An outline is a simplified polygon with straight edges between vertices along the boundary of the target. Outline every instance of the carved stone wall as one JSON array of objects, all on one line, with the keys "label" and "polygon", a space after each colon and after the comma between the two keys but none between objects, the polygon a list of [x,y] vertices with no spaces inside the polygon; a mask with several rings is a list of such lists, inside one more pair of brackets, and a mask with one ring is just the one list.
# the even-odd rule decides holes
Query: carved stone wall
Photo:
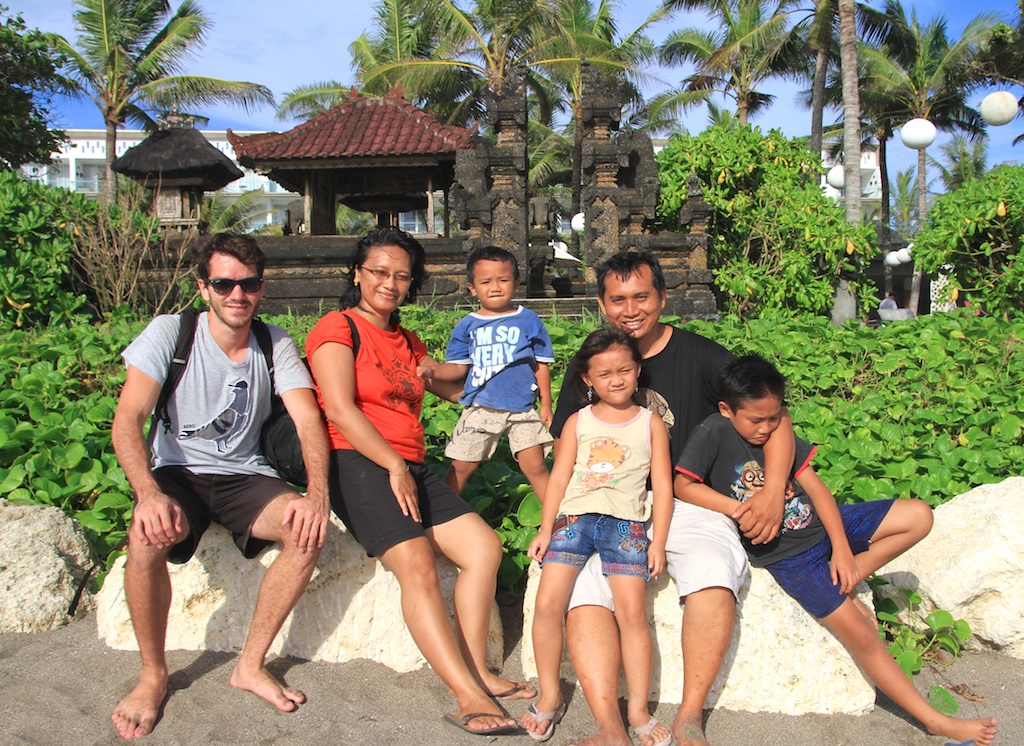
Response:
[{"label": "carved stone wall", "polygon": [[529,223],[527,129],[527,98],[521,70],[515,70],[501,90],[488,92],[486,99],[487,121],[493,133],[493,141],[477,134],[474,149],[456,152],[455,182],[450,193],[458,226],[467,233],[464,243],[465,253],[479,247],[491,244],[507,249],[515,255],[524,276],[529,278]]}]

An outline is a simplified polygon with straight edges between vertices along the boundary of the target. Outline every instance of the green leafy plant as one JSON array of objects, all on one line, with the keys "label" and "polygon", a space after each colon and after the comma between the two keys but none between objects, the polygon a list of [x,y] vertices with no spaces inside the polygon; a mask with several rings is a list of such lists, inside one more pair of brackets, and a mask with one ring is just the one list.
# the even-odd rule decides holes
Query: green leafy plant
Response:
[{"label": "green leafy plant", "polygon": [[[917,592],[892,586],[883,578],[873,575],[868,581],[875,595],[874,600],[880,633],[887,642],[889,651],[907,676],[911,678],[927,664],[944,664],[960,655],[972,633],[968,622],[954,618],[948,611],[936,610],[926,616],[921,615],[922,598]],[[929,693],[929,702],[936,709],[950,716],[958,711],[959,705],[950,693],[942,686],[934,686]],[[891,587],[890,595],[879,595],[878,588]],[[890,596],[894,591],[902,601],[903,613],[899,603]]]},{"label": "green leafy plant", "polygon": [[[840,501],[853,502],[893,497],[918,497],[936,506],[978,485],[1017,475],[1024,458],[1024,391],[1008,384],[1024,366],[1024,320],[979,316],[960,312],[923,317],[877,329],[855,326],[835,327],[824,317],[786,318],[767,314],[757,319],[724,318],[719,323],[691,322],[685,325],[738,353],[757,352],[775,361],[789,381],[788,402],[798,434],[819,446],[815,467]],[[123,536],[131,511],[131,492],[110,446],[110,421],[125,371],[118,354],[141,329],[144,321],[123,310],[97,326],[81,323],[24,330],[0,320],[0,377],[8,383],[0,392],[0,498],[55,505],[82,522],[97,550],[105,557]],[[501,537],[506,551],[499,578],[503,588],[519,588],[529,561],[524,553],[539,524],[540,503],[504,445],[472,476],[463,496]],[[442,451],[461,412],[461,406],[427,395],[423,409],[428,464],[440,475],[448,468]],[[442,359],[450,332],[464,312],[412,306],[403,309],[403,323],[421,336],[434,358]],[[554,343],[553,387],[557,397],[567,361],[600,319],[545,319]],[[287,328],[301,348],[317,317],[286,315],[264,319]]]},{"label": "green leafy plant", "polygon": [[866,281],[862,270],[876,251],[871,227],[849,225],[841,208],[822,193],[820,156],[809,151],[804,141],[787,139],[777,129],[763,135],[757,127],[718,125],[696,136],[675,135],[657,156],[661,184],[658,217],[664,227],[677,228],[677,214],[687,200],[687,181],[692,173],[700,180],[707,204],[712,208],[708,221],[709,257],[723,310],[744,318],[771,311],[789,316],[828,313],[832,307],[835,288],[845,278],[864,308],[872,304],[873,285]]},{"label": "green leafy plant", "polygon": [[913,250],[915,261],[922,270],[934,275],[944,272],[953,278],[949,290],[963,296],[986,313],[1011,314],[1020,312],[1024,307],[1024,260],[1021,256],[1021,243],[1024,236],[1024,166],[1003,165],[992,170],[978,180],[969,182],[955,191],[939,196],[929,211],[927,223],[915,239]]},{"label": "green leafy plant", "polygon": [[10,321],[18,328],[50,323],[66,323],[79,311],[85,299],[72,288],[71,252],[78,226],[95,219],[96,205],[83,196],[61,189],[52,189],[26,180],[18,174],[0,170],[0,319]]}]

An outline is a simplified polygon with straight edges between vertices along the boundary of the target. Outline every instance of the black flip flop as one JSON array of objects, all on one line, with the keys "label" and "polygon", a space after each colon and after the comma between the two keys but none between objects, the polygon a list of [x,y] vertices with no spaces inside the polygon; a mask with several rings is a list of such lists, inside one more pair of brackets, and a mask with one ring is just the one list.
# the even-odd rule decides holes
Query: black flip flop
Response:
[{"label": "black flip flop", "polygon": [[479,730],[470,728],[468,725],[472,720],[481,717],[502,717],[502,715],[495,713],[476,712],[474,713],[469,713],[461,717],[454,716],[450,714],[446,714],[442,717],[445,721],[465,732],[475,735],[511,735],[519,733],[520,729],[518,725],[495,726],[491,728]]}]

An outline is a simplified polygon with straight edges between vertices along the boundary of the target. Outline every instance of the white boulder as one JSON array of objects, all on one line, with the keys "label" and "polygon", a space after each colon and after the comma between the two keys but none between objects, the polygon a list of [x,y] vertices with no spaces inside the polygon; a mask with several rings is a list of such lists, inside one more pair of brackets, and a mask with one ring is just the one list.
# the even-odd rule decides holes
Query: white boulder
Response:
[{"label": "white boulder", "polygon": [[[0,632],[34,632],[52,629],[69,622],[67,612],[84,577],[94,563],[94,557],[80,525],[56,507],[13,503],[0,498],[0,618]],[[86,587],[79,602],[76,613],[85,613],[93,607],[93,596]]]},{"label": "white boulder", "polygon": [[[881,573],[896,587],[917,591],[923,598],[921,617],[940,608],[969,623],[976,640],[1012,656],[1024,659],[1024,532],[1024,477],[1014,477],[1000,483],[980,486],[934,509],[934,527],[922,542],[884,567]],[[891,594],[884,588],[880,591],[900,602],[903,594]]]},{"label": "white boulder", "polygon": [[[271,648],[270,653],[329,662],[369,659],[403,673],[427,665],[402,620],[399,584],[393,575],[359,546],[334,516],[314,576]],[[195,556],[185,565],[169,565],[173,592],[167,635],[167,649],[238,651],[243,646],[262,577],[280,551],[274,546],[252,561],[243,557],[224,528],[214,525],[205,533]],[[98,596],[97,622],[99,636],[115,649],[138,649],[124,595],[124,558],[120,558],[109,573]],[[504,642],[496,603],[492,611],[488,642],[488,665],[501,668]],[[457,568],[443,559],[437,564],[443,592],[450,608]]]},{"label": "white boulder", "polygon": [[[705,706],[753,712],[776,712],[785,714],[828,713],[860,714],[872,710],[876,693],[840,642],[823,626],[780,589],[772,577],[764,569],[753,569],[750,585],[742,589],[733,638],[721,670]],[[647,600],[654,652],[650,700],[679,704],[682,694],[683,672],[681,644],[682,615],[674,583],[665,574],[648,585]],[[523,668],[526,676],[536,676],[536,665],[531,636],[534,604],[540,573],[538,565],[531,565],[524,606]],[[568,658],[565,654],[561,676],[569,681],[577,683]],[[871,593],[863,583],[858,589],[859,599],[871,607]],[[624,683],[620,682],[620,694],[625,695]]]}]

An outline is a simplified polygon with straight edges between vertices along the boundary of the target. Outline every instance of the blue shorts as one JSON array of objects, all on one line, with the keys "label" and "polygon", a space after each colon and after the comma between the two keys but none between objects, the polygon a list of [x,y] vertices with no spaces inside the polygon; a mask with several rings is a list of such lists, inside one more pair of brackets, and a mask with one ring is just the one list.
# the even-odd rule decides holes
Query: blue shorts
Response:
[{"label": "blue shorts", "polygon": [[582,568],[593,553],[597,552],[601,560],[603,574],[632,576],[649,579],[648,554],[649,540],[647,536],[644,522],[627,520],[601,514],[560,515],[556,520],[551,541],[543,560],[543,565],[552,562]]},{"label": "blue shorts", "polygon": [[[827,536],[807,550],[769,565],[765,569],[769,571],[785,592],[816,618],[824,618],[839,608],[847,596],[840,592],[838,584],[833,586],[830,569],[832,546]],[[891,499],[838,506],[842,519],[845,532],[854,556],[868,549],[870,541],[895,501]]]}]

